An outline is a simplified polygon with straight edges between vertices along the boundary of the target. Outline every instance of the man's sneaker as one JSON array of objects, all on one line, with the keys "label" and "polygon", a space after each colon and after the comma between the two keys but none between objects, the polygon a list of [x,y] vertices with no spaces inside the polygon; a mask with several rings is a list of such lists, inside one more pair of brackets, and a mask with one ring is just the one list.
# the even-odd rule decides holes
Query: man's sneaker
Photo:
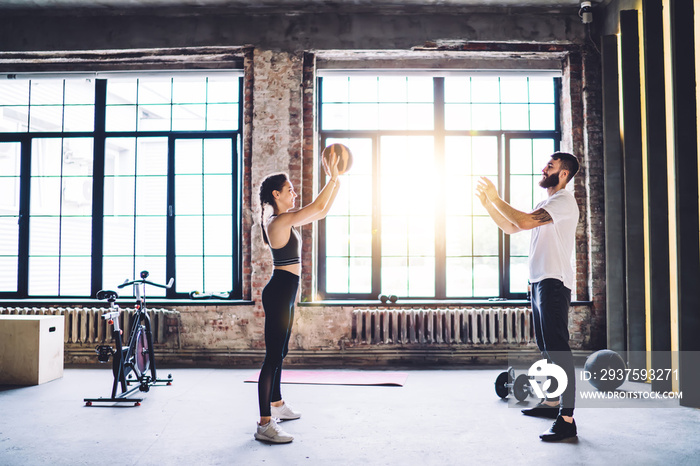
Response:
[{"label": "man's sneaker", "polygon": [[558,416],[550,429],[539,436],[544,441],[557,441],[575,437],[577,436],[577,430],[575,422],[569,423],[564,420],[561,416]]},{"label": "man's sneaker", "polygon": [[272,443],[288,443],[293,440],[293,436],[285,432],[279,427],[274,419],[271,419],[270,422],[264,425],[257,425],[257,430],[254,436],[256,440]]},{"label": "man's sneaker", "polygon": [[279,407],[271,406],[271,417],[281,420],[293,420],[301,418],[301,413],[294,411],[292,407],[285,403]]},{"label": "man's sneaker", "polygon": [[524,415],[538,417],[543,417],[552,419],[556,419],[558,415],[559,411],[559,405],[554,406],[550,406],[544,403],[540,403],[533,408],[525,409],[520,410]]}]

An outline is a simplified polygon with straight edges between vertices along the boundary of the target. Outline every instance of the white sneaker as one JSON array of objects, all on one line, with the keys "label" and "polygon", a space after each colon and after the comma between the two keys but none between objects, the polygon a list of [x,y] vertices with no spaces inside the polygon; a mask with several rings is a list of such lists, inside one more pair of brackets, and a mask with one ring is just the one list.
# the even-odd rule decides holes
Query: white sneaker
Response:
[{"label": "white sneaker", "polygon": [[271,419],[270,422],[262,426],[258,424],[256,432],[253,437],[257,440],[273,443],[288,443],[293,440],[293,436],[285,432],[279,427],[274,419]]},{"label": "white sneaker", "polygon": [[292,407],[285,403],[279,407],[271,406],[271,417],[281,420],[293,420],[301,418],[301,413],[294,411]]}]

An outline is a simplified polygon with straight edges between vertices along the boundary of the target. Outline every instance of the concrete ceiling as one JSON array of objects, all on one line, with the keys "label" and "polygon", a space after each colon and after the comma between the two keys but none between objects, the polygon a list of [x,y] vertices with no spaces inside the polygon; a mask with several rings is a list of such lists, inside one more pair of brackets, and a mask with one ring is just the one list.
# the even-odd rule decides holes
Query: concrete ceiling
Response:
[{"label": "concrete ceiling", "polygon": [[[571,9],[580,6],[580,0],[0,0],[0,9],[38,10],[76,8],[87,9],[131,9],[144,8],[193,7],[206,8],[221,7],[237,9],[245,8],[252,9],[286,9],[311,11],[315,9],[327,9],[331,7],[341,9],[366,8],[377,7],[384,8],[397,7],[444,7],[448,8],[463,7],[513,7],[562,8]],[[593,0],[594,5],[602,0]]]}]

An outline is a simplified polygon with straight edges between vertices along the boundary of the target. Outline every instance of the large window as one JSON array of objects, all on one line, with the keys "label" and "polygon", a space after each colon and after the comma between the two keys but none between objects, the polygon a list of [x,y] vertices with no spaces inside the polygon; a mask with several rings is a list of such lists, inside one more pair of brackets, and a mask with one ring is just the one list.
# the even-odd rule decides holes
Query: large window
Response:
[{"label": "large window", "polygon": [[0,82],[0,295],[7,297],[89,297],[102,288],[112,288],[148,269],[151,280],[163,283],[174,277],[175,287],[161,294],[171,298],[186,297],[191,291],[230,292],[231,297],[241,297],[239,229],[241,104],[241,74],[236,72],[132,75],[116,74],[86,78],[73,77],[17,79]]},{"label": "large window", "polygon": [[545,75],[511,73],[501,76],[484,76],[453,73],[446,76],[412,75],[375,75],[329,72],[319,79],[319,122],[321,147],[336,142],[346,144],[353,151],[354,163],[343,184],[343,189],[320,229],[319,292],[323,298],[375,299],[379,293],[407,298],[444,299],[481,298],[524,298],[527,290],[529,234],[503,236],[474,195],[477,179],[484,175],[496,183],[505,199],[521,210],[530,210],[547,194],[537,184],[549,156],[559,147],[558,98],[559,78]]}]

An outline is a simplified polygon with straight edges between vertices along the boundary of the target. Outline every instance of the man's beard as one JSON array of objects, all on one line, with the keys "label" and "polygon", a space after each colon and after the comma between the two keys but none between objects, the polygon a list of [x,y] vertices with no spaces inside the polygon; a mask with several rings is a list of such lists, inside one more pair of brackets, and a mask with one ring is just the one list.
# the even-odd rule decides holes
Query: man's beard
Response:
[{"label": "man's beard", "polygon": [[539,186],[546,189],[547,188],[557,186],[559,182],[559,172],[555,173],[541,179],[539,182]]}]

